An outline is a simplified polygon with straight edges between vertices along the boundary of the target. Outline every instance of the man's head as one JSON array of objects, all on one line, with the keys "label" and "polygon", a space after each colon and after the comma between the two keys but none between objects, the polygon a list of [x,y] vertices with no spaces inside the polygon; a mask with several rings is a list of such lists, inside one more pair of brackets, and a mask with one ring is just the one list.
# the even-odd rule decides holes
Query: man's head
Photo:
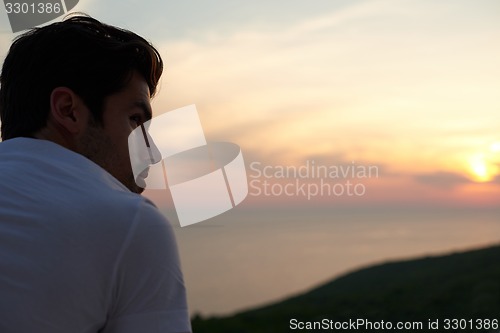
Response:
[{"label": "man's head", "polygon": [[12,45],[4,62],[0,79],[0,108],[2,139],[7,140],[18,137],[30,137],[51,140],[87,157],[100,165],[133,191],[141,192],[130,178],[127,139],[131,131],[141,123],[151,118],[150,99],[154,94],[163,69],[163,63],[157,50],[143,38],[131,32],[104,24],[87,16],[74,16],[64,21],[31,30],[17,38]]}]

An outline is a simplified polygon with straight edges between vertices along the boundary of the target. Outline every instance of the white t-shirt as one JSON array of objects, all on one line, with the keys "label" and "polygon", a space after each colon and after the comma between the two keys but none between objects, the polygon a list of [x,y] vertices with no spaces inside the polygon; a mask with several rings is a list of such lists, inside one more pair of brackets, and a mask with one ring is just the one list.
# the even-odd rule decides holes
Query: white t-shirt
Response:
[{"label": "white t-shirt", "polygon": [[17,138],[0,143],[0,332],[47,333],[144,333],[191,332],[184,284],[175,239],[171,226],[154,205],[142,196],[132,193],[106,171],[86,158],[49,141],[23,138]]}]

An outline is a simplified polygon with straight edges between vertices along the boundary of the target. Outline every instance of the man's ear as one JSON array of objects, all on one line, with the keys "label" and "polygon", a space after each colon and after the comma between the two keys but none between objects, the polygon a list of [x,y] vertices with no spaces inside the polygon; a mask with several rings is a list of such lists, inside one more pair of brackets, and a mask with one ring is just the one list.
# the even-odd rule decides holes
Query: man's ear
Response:
[{"label": "man's ear", "polygon": [[51,117],[58,127],[61,127],[70,133],[77,134],[84,130],[88,123],[89,112],[81,98],[70,89],[66,87],[57,87],[52,92],[50,98],[50,111]]}]

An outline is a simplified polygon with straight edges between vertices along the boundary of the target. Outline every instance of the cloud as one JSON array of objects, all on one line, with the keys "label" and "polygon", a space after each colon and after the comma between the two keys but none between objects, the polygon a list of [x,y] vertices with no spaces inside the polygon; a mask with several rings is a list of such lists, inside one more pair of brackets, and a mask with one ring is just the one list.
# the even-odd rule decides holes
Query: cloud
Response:
[{"label": "cloud", "polygon": [[[258,26],[251,30],[248,25],[219,34],[216,28],[160,43],[167,65],[161,94],[156,105],[165,110],[196,102],[207,132],[238,142],[247,149],[259,149],[267,155],[283,155],[320,154],[349,152],[348,158],[363,156],[366,160],[383,159],[385,163],[393,165],[405,159],[409,165],[415,166],[415,159],[426,158],[425,153],[439,156],[437,163],[444,164],[462,151],[469,141],[476,141],[493,122],[484,119],[495,119],[497,79],[486,68],[498,65],[497,51],[492,47],[454,31],[464,22],[454,16],[464,14],[454,9],[449,13],[440,6],[431,5],[433,12],[426,15],[424,9],[429,9],[429,3],[409,1],[403,6],[393,0],[361,2],[299,22],[266,30]],[[444,133],[446,124],[457,124],[459,129],[468,129],[473,121],[474,131],[451,138]],[[470,37],[479,32],[472,26]],[[443,20],[449,23],[449,28],[443,29]],[[425,24],[419,19],[423,15],[427,18]],[[457,52],[466,48],[467,52]]]},{"label": "cloud", "polygon": [[443,189],[451,189],[458,186],[466,184],[473,183],[471,180],[464,176],[457,173],[440,171],[438,172],[416,175],[415,174],[414,179],[419,183]]},{"label": "cloud", "polygon": [[401,14],[401,9],[394,0],[380,0],[376,1],[367,1],[352,5],[340,10],[320,16],[301,22],[289,30],[288,35],[294,39],[294,36],[308,34],[341,26],[352,22],[369,19],[380,15],[381,11],[388,15]]}]

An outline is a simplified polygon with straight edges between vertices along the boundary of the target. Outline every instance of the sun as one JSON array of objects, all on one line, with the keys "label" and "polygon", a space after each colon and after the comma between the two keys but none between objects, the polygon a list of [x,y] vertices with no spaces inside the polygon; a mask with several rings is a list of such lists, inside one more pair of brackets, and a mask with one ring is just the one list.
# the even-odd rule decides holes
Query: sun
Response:
[{"label": "sun", "polygon": [[498,142],[496,142],[492,144],[490,148],[491,152],[496,153],[500,153],[500,141]]},{"label": "sun", "polygon": [[497,173],[497,166],[490,163],[484,154],[478,154],[473,156],[469,160],[469,168],[475,181],[480,182],[487,182],[493,180]]}]

